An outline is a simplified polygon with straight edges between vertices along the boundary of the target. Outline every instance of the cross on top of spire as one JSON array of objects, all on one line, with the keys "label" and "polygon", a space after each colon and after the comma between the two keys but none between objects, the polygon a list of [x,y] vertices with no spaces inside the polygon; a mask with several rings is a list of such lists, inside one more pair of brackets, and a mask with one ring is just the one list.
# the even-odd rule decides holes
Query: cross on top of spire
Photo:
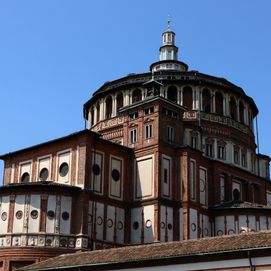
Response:
[{"label": "cross on top of spire", "polygon": [[166,28],[170,29],[170,25],[171,19],[169,14],[168,16],[168,22],[167,20],[168,24],[168,27]]}]

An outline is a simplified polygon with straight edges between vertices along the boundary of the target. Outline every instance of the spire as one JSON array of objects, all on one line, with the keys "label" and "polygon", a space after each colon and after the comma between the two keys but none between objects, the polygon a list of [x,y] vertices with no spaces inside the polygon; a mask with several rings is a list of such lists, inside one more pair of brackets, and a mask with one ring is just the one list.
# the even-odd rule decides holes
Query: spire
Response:
[{"label": "spire", "polygon": [[168,27],[167,27],[169,31],[170,29],[170,21],[171,23],[170,19],[170,15],[168,15]]},{"label": "spire", "polygon": [[166,30],[162,33],[162,45],[159,50],[159,61],[154,63],[150,66],[150,69],[153,73],[157,71],[165,70],[186,71],[188,70],[188,66],[184,63],[178,60],[178,48],[175,44],[175,34],[171,29],[171,19],[169,15],[168,14],[167,26]]},{"label": "spire", "polygon": [[162,46],[160,49],[160,61],[163,60],[178,60],[178,49],[175,45],[175,33],[171,30],[170,25],[170,16],[168,16],[168,22],[167,29],[163,32],[162,37]]}]

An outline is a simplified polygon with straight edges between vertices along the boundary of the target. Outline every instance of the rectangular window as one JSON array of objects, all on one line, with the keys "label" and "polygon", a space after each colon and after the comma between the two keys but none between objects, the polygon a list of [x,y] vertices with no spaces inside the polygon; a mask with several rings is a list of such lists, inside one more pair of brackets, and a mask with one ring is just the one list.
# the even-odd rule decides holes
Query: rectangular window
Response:
[{"label": "rectangular window", "polygon": [[235,148],[234,151],[234,162],[235,164],[239,164],[240,163],[239,158],[239,149]]},{"label": "rectangular window", "polygon": [[245,167],[247,166],[247,155],[245,151],[242,151],[241,157],[242,161],[241,159],[242,163],[242,166]]},{"label": "rectangular window", "polygon": [[134,113],[129,114],[129,120],[134,120],[134,119],[138,118],[138,112],[134,112]]},{"label": "rectangular window", "polygon": [[148,139],[152,137],[152,125],[150,124],[148,125],[146,125],[145,128],[145,139]]},{"label": "rectangular window", "polygon": [[132,144],[136,142],[137,140],[137,129],[134,129],[130,131],[130,143]]},{"label": "rectangular window", "polygon": [[174,128],[169,126],[167,128],[167,139],[169,142],[173,142],[174,138]]},{"label": "rectangular window", "polygon": [[168,183],[168,172],[167,168],[164,168],[164,183]]},{"label": "rectangular window", "polygon": [[225,146],[218,146],[218,158],[224,160],[226,159],[226,153]]},{"label": "rectangular window", "polygon": [[205,152],[206,156],[211,157],[213,157],[214,156],[213,151],[213,144],[212,143],[208,143],[206,144],[206,148]]},{"label": "rectangular window", "polygon": [[144,109],[144,114],[147,115],[148,115],[154,112],[154,107],[152,107]]},{"label": "rectangular window", "polygon": [[193,135],[191,137],[191,147],[193,148],[197,148],[197,136]]}]

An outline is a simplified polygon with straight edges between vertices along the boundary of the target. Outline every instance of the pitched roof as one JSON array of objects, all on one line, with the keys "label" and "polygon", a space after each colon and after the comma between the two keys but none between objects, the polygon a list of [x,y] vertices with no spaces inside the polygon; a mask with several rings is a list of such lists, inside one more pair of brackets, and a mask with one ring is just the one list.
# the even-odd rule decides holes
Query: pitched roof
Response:
[{"label": "pitched roof", "polygon": [[176,259],[186,257],[200,255],[207,255],[220,254],[241,251],[268,249],[271,251],[271,231],[262,231],[255,233],[249,233],[237,235],[232,235],[217,237],[213,237],[198,239],[181,241],[177,241],[165,243],[156,243],[147,245],[129,246],[120,248],[83,252],[79,252],[71,254],[66,254],[26,267],[19,269],[20,270],[54,270],[60,268],[64,270],[72,267],[76,268],[86,266],[91,267],[100,266],[98,267],[124,263],[132,263],[154,261],[172,258]]}]

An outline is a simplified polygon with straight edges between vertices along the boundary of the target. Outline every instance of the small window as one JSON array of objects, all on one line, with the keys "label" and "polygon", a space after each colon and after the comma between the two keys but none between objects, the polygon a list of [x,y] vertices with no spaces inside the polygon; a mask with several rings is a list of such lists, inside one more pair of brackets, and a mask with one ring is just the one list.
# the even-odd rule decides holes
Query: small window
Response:
[{"label": "small window", "polygon": [[145,137],[146,139],[150,139],[152,136],[152,125],[150,124],[148,125],[146,125],[145,128]]},{"label": "small window", "polygon": [[111,175],[114,181],[117,181],[115,182],[119,181],[120,177],[120,173],[117,169],[113,169],[111,173]]},{"label": "small window", "polygon": [[191,147],[193,148],[197,148],[198,142],[197,144],[198,139],[197,141],[197,136],[196,135],[192,135],[191,138]]},{"label": "small window", "polygon": [[43,168],[40,172],[40,175],[39,176],[41,181],[46,181],[47,180],[49,176],[49,172],[47,168]]},{"label": "small window", "polygon": [[246,151],[242,151],[241,160],[242,158],[242,165],[243,167],[247,167],[247,155]]},{"label": "small window", "polygon": [[69,219],[69,213],[65,211],[65,212],[62,213],[62,219],[65,220],[65,221]]},{"label": "small window", "polygon": [[239,164],[240,163],[239,158],[239,149],[236,149],[235,147],[234,152],[234,162],[235,164]]},{"label": "small window", "polygon": [[24,173],[23,174],[21,178],[21,182],[26,183],[24,182],[29,182],[30,180],[30,174],[26,172]]},{"label": "small window", "polygon": [[152,107],[144,109],[144,114],[147,115],[152,114],[154,111],[154,107]]},{"label": "small window", "polygon": [[207,143],[206,146],[205,152],[206,156],[211,157],[215,156],[214,155],[213,148],[213,144],[211,143]]},{"label": "small window", "polygon": [[164,168],[164,183],[167,184],[168,182],[168,169],[166,168]]},{"label": "small window", "polygon": [[174,128],[169,126],[167,128],[167,139],[169,142],[173,142],[174,140]]},{"label": "small window", "polygon": [[100,166],[98,164],[94,164],[92,167],[92,172],[93,170],[94,175],[100,175],[100,170],[101,172]]},{"label": "small window", "polygon": [[65,162],[61,164],[59,168],[59,173],[61,177],[65,177],[68,173],[69,169],[69,165]]},{"label": "small window", "polygon": [[226,153],[225,146],[218,146],[218,158],[224,160],[226,160]]},{"label": "small window", "polygon": [[134,112],[134,113],[129,114],[129,120],[133,120],[138,118],[138,112]]},{"label": "small window", "polygon": [[136,142],[137,140],[137,129],[134,129],[130,131],[130,143],[132,144]]},{"label": "small window", "polygon": [[47,213],[48,219],[51,219],[49,220],[54,219],[55,215],[55,212],[53,210],[49,210]]},{"label": "small window", "polygon": [[240,199],[240,191],[239,190],[235,188],[233,191],[233,200],[235,201],[239,201]]}]

